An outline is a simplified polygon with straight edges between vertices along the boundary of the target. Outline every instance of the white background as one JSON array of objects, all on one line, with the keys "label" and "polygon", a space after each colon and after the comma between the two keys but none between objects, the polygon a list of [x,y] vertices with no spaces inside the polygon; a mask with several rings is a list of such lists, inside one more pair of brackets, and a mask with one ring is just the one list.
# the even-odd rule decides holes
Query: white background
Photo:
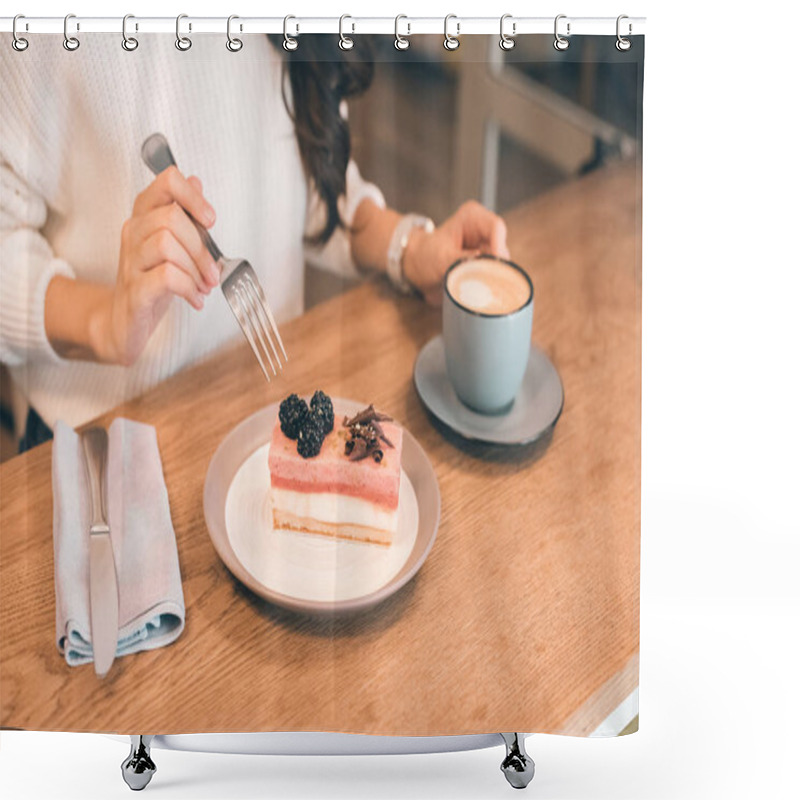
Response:
[{"label": "white background", "polygon": [[[645,168],[644,234],[643,495],[640,733],[618,740],[582,740],[537,735],[528,742],[538,773],[527,794],[539,798],[795,798],[799,795],[798,751],[800,595],[799,426],[800,262],[796,248],[798,221],[797,39],[800,23],[797,3],[742,4],[614,2],[525,3],[509,0],[502,8],[485,0],[322,3],[298,0],[282,4],[130,0],[130,5],[86,0],[76,5],[28,0],[2,14],[174,15],[183,11],[212,16],[241,15],[458,15],[647,16],[644,136]],[[501,749],[436,756],[305,758],[206,755],[153,751],[159,770],[146,792],[154,798],[508,798],[512,792],[499,772]],[[2,732],[0,780],[3,798],[105,798],[130,796],[118,770],[128,747],[98,735]]]}]

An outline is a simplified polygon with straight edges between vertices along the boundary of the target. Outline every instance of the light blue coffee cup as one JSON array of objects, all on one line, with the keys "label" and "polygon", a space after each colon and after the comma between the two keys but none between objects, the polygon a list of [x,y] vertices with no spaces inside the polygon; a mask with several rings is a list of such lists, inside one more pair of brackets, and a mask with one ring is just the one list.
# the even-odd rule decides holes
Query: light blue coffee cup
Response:
[{"label": "light blue coffee cup", "polygon": [[[461,259],[449,267],[444,279],[443,320],[443,335],[447,373],[458,398],[471,409],[482,414],[497,415],[509,411],[520,388],[527,366],[531,345],[534,299],[533,283],[525,271],[513,262],[491,256],[481,255]],[[451,294],[448,288],[448,278],[451,272],[465,262],[483,258],[490,259],[511,266],[524,276],[530,288],[529,296],[522,306],[509,313],[501,315],[481,313],[461,304]]]}]

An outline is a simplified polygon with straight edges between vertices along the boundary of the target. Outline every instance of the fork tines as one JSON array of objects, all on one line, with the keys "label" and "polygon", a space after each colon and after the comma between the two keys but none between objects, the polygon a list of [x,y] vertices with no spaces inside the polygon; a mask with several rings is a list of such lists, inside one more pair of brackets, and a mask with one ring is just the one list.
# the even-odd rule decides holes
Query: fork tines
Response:
[{"label": "fork tines", "polygon": [[[224,292],[245,336],[249,343],[267,380],[272,380],[267,366],[267,362],[275,377],[288,359],[274,318],[258,280],[251,275],[252,269],[245,261],[225,281]],[[280,357],[282,353],[283,364]]]}]

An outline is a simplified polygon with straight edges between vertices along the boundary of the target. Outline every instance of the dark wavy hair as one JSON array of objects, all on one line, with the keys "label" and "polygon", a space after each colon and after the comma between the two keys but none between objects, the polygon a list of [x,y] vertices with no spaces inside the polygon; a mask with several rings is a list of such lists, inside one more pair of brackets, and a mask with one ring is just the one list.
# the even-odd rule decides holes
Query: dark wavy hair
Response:
[{"label": "dark wavy hair", "polygon": [[284,69],[292,97],[287,96],[287,80],[283,81],[284,102],[293,122],[305,173],[318,192],[327,210],[326,221],[321,229],[308,237],[310,244],[320,245],[327,242],[338,226],[344,226],[336,205],[346,188],[346,171],[351,151],[350,129],[347,120],[342,117],[340,108],[342,101],[365,91],[371,83],[374,71],[371,48],[367,39],[360,38],[356,47],[344,52],[338,47],[339,37],[335,35],[309,34],[299,38],[297,51],[287,52],[282,47],[283,36],[269,35],[271,42],[284,56]]}]

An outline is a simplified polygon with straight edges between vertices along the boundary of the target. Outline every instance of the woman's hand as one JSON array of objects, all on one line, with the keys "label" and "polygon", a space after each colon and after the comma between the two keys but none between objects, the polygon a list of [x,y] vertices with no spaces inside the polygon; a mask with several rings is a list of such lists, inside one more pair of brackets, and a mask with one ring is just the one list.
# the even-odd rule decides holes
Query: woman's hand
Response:
[{"label": "woman's hand", "polygon": [[450,265],[460,258],[478,253],[486,253],[508,259],[509,253],[506,242],[506,227],[503,219],[475,201],[467,201],[453,215],[431,233],[427,233],[420,229],[415,230],[409,239],[403,259],[403,271],[406,279],[418,289],[430,304],[441,305],[443,289],[442,279],[445,272]]},{"label": "woman's hand", "polygon": [[198,310],[203,308],[204,298],[219,281],[219,270],[186,211],[206,227],[211,227],[215,219],[214,210],[204,197],[200,180],[193,176],[187,179],[173,166],[158,175],[136,198],[131,217],[123,224],[117,280],[105,315],[101,319],[95,342],[101,360],[126,365],[134,363],[141,354],[149,338],[176,295]]}]

